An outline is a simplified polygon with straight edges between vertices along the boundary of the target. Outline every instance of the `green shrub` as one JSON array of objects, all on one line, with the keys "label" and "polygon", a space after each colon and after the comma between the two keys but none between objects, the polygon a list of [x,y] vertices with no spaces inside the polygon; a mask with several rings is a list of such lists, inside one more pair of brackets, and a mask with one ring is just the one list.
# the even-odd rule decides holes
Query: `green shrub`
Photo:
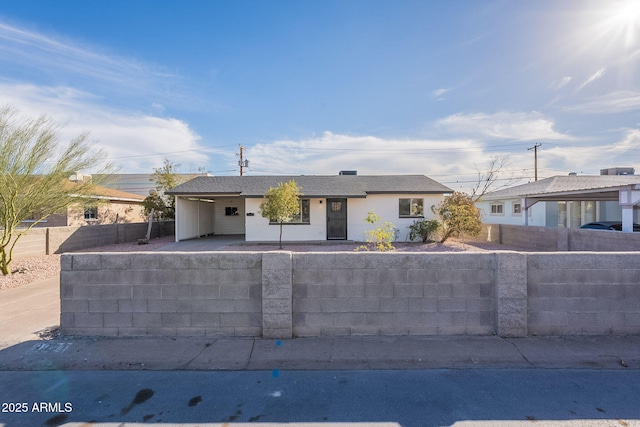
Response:
[{"label": "green shrub", "polygon": [[414,221],[412,225],[409,226],[410,231],[409,235],[409,239],[412,241],[418,238],[422,238],[422,242],[426,242],[431,240],[430,236],[440,228],[440,224],[438,220],[433,219],[431,220],[418,220]]}]

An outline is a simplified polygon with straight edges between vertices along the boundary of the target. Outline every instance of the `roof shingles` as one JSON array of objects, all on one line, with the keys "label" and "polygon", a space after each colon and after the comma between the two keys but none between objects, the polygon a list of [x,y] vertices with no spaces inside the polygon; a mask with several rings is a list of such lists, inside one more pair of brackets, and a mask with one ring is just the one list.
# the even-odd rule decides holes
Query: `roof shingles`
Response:
[{"label": "roof shingles", "polygon": [[309,197],[364,197],[368,194],[398,193],[435,194],[451,193],[453,190],[423,175],[379,175],[373,176],[355,175],[327,176],[304,175],[300,176],[229,176],[197,177],[172,189],[166,194],[181,195],[197,195],[236,194],[245,197],[262,197],[270,188],[291,180],[295,180],[301,188],[302,194]]},{"label": "roof shingles", "polygon": [[612,189],[624,186],[636,184],[640,184],[640,176],[634,175],[581,175],[579,176],[556,176],[529,183],[491,192],[484,195],[482,199],[493,200],[562,193],[603,189]]}]

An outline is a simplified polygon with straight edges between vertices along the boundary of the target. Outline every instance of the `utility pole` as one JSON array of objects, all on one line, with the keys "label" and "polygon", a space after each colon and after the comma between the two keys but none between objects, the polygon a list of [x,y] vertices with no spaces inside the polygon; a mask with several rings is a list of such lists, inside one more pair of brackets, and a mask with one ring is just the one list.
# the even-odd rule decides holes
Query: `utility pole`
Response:
[{"label": "utility pole", "polygon": [[537,143],[532,147],[528,148],[528,151],[533,150],[534,152],[534,171],[535,181],[539,180],[538,179],[538,169],[537,152],[537,148],[541,146],[541,143]]},{"label": "utility pole", "polygon": [[246,149],[241,145],[239,145],[239,153],[236,154],[239,156],[239,161],[238,161],[240,176],[243,176],[243,169],[249,165],[249,160],[245,160],[243,157],[243,151]]}]

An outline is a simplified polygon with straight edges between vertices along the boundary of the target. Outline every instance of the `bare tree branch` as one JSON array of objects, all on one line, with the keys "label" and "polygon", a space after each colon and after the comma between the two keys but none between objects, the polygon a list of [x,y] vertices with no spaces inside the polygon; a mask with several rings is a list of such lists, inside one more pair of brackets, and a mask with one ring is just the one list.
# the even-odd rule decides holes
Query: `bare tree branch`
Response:
[{"label": "bare tree branch", "polygon": [[[512,171],[505,179],[504,175],[508,173],[506,170],[510,164],[508,157],[494,156],[489,161],[485,170],[481,170],[476,164],[474,166],[477,172],[477,182],[471,193],[471,197],[475,202],[483,197],[486,193],[511,186],[518,181]],[[498,180],[505,181],[499,185],[496,184]]]}]

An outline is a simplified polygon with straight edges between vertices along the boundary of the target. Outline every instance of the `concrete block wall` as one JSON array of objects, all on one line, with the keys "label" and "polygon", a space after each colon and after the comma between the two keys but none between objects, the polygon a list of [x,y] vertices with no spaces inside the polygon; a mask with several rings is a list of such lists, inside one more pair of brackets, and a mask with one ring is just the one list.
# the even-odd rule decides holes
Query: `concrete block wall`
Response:
[{"label": "concrete block wall", "polygon": [[526,248],[538,251],[554,251],[558,250],[558,231],[561,229],[535,226],[523,226],[500,224],[500,243],[507,245]]},{"label": "concrete block wall", "polygon": [[36,229],[34,228],[21,237],[16,244],[13,253],[14,259],[35,256],[47,255],[47,233],[46,229]]},{"label": "concrete block wall", "polygon": [[502,336],[597,334],[640,334],[640,253],[541,253],[504,251],[484,253],[386,253],[364,252],[298,253],[276,251],[272,252],[246,252],[67,254],[62,255],[61,288],[61,325],[63,333],[82,335],[213,335],[282,338],[318,336],[376,335],[495,334]]},{"label": "concrete block wall", "polygon": [[139,253],[65,254],[61,256],[61,326],[63,333],[75,335],[124,336],[196,336],[209,335],[232,336],[260,336],[262,332],[262,254],[249,252],[218,252],[198,253],[143,252]]},{"label": "concrete block wall", "polygon": [[[20,258],[60,253],[94,247],[127,242],[134,242],[146,236],[148,223],[124,223],[122,224],[114,224],[94,225],[90,226],[33,228],[19,239],[14,250],[14,258]],[[158,223],[154,223],[152,229],[152,238],[173,235],[175,226],[174,221],[166,221]]]},{"label": "concrete block wall", "polygon": [[599,334],[634,335],[640,334],[640,257],[638,253],[585,253],[578,254],[566,253],[544,254],[527,254],[528,317],[528,329],[530,334],[542,335]]},{"label": "concrete block wall", "polygon": [[492,242],[535,251],[595,251],[599,252],[618,251],[640,251],[640,233],[624,233],[615,231],[561,228],[499,224],[483,224],[481,234],[475,237],[465,236],[466,240],[474,241]]},{"label": "concrete block wall", "polygon": [[455,253],[441,254],[377,253],[356,252],[352,253],[296,253],[293,257],[294,284],[293,295],[294,336],[351,335],[410,335],[461,334],[489,334],[495,332],[494,295],[495,258],[494,254],[473,254]]}]

